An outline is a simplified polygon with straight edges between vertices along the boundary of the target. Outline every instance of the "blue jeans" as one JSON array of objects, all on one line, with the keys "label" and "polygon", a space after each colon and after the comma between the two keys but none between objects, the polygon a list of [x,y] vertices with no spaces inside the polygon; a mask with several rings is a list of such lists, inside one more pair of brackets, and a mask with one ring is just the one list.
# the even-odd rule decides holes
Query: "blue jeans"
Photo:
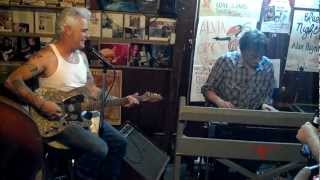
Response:
[{"label": "blue jeans", "polygon": [[56,140],[71,148],[75,153],[80,153],[81,155],[77,162],[77,167],[76,171],[85,176],[84,179],[89,179],[89,177],[95,178],[115,180],[119,177],[122,160],[126,153],[127,140],[119,132],[108,123],[106,121],[102,121],[100,130],[99,137],[84,129],[78,126],[71,126],[67,127],[64,131],[56,136]]}]

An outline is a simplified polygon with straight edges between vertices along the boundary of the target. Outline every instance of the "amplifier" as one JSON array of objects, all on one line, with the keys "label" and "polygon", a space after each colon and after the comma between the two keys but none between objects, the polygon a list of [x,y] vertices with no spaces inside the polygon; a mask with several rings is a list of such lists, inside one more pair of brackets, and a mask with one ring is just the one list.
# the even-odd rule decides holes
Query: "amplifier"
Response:
[{"label": "amplifier", "polygon": [[129,166],[133,169],[146,180],[159,180],[166,166],[169,161],[169,156],[164,152],[158,148],[138,131],[134,127],[127,123],[121,128],[120,133],[127,138],[128,142],[127,149],[127,153],[124,159]]}]

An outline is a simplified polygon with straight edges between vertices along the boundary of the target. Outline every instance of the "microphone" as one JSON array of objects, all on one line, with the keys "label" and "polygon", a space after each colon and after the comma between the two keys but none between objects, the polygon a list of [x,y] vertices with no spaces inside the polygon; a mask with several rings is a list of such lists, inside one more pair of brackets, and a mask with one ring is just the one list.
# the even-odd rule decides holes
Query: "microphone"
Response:
[{"label": "microphone", "polygon": [[101,53],[96,50],[96,49],[92,47],[88,47],[88,52],[89,52],[99,59],[102,64],[106,67],[114,69],[112,68],[114,68],[112,64],[109,62],[108,61],[105,57],[103,57]]}]

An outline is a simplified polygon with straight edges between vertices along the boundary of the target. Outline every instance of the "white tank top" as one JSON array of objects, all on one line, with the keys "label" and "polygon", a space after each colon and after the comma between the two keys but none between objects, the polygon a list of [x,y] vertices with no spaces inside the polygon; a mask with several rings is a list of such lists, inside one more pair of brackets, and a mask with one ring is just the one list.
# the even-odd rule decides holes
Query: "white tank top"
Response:
[{"label": "white tank top", "polygon": [[87,81],[87,74],[88,68],[79,50],[74,51],[71,56],[78,56],[79,60],[79,64],[74,64],[70,63],[63,58],[54,44],[49,44],[57,58],[58,62],[57,68],[55,72],[50,76],[46,78],[39,78],[39,84],[40,88],[52,88],[57,89],[63,91],[69,91],[75,88],[80,87],[85,85]]}]

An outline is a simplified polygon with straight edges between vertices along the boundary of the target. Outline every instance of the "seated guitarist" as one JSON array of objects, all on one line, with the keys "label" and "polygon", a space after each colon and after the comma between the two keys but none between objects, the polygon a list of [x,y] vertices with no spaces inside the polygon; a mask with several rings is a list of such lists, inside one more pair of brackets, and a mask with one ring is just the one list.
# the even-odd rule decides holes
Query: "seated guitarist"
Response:
[{"label": "seated guitarist", "polygon": [[[39,84],[40,88],[54,88],[60,91],[69,91],[79,87],[87,86],[89,90],[90,96],[97,98],[100,91],[96,86],[89,68],[86,56],[80,49],[84,48],[85,42],[88,38],[88,23],[91,14],[90,11],[84,8],[66,8],[60,14],[56,22],[56,32],[57,37],[55,41],[32,56],[28,61],[13,72],[8,78],[5,83],[6,87],[44,114],[50,119],[59,119],[62,115],[62,110],[55,102],[44,99],[30,90],[23,82],[35,76],[39,77]],[[80,152],[84,155],[79,159],[79,168],[75,171],[86,179],[101,179],[116,180],[120,174],[121,161],[126,152],[127,141],[119,132],[106,122],[102,121],[99,137],[79,126],[68,126],[60,133],[51,138],[60,142],[69,147],[76,152]],[[138,99],[132,95],[128,95],[126,107],[139,103]],[[84,162],[86,166],[81,163]]]}]

